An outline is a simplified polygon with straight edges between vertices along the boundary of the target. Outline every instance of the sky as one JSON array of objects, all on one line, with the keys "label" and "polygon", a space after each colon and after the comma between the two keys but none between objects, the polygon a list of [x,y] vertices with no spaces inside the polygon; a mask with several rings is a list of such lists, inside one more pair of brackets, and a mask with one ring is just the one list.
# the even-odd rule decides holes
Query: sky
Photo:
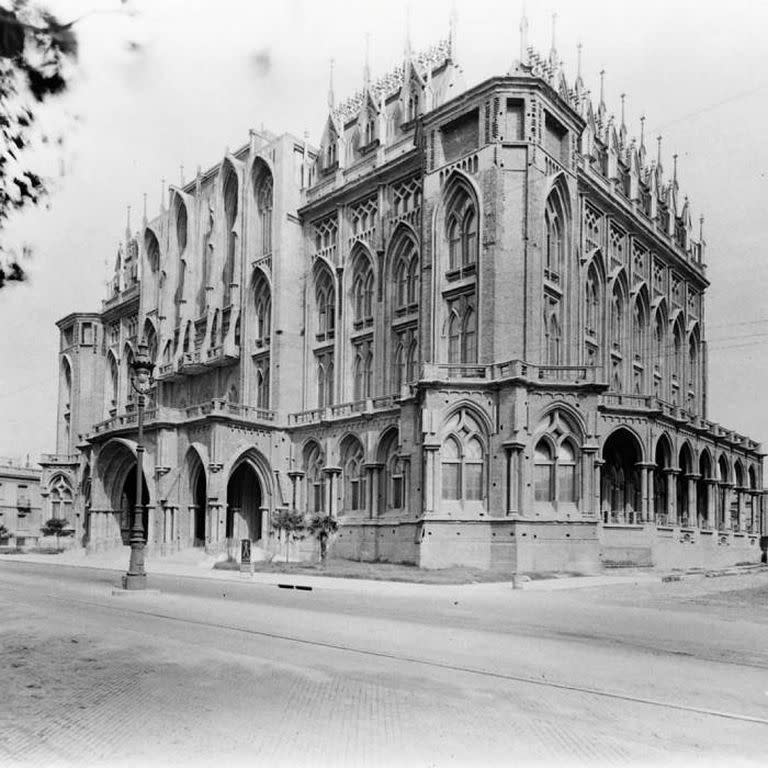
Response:
[{"label": "sky", "polygon": [[[46,107],[42,124],[65,138],[61,153],[40,156],[54,189],[47,206],[15,217],[0,235],[7,246],[31,246],[30,281],[0,291],[0,455],[18,457],[54,451],[58,376],[58,319],[73,311],[98,311],[105,294],[105,281],[126,225],[126,205],[132,205],[134,229],[139,226],[145,192],[150,218],[159,210],[162,179],[178,184],[182,165],[185,179],[221,160],[226,150],[246,143],[249,127],[290,132],[318,143],[326,116],[329,59],[334,58],[336,98],[348,96],[362,85],[366,35],[370,33],[371,65],[374,78],[399,64],[404,49],[406,0],[285,0],[281,2],[170,0],[51,0],[48,5],[66,20],[97,9],[77,24],[81,52],[69,91]],[[597,96],[600,70],[605,69],[606,106],[618,115],[624,92],[629,133],[639,136],[640,116],[645,114],[649,149],[655,150],[655,136],[662,135],[662,161],[667,172],[678,153],[680,193],[690,196],[695,221],[703,213],[707,268],[706,332],[709,343],[709,419],[768,444],[768,418],[763,383],[768,374],[768,262],[764,246],[768,225],[768,45],[768,4],[734,0],[729,3],[675,0],[551,2],[528,0],[529,42],[545,54],[552,44],[552,14],[557,12],[556,45],[571,83],[576,73],[576,43],[583,43],[583,78]],[[518,54],[521,1],[457,0],[458,54],[469,86],[507,71]],[[410,25],[414,48],[422,48],[448,34],[449,2],[411,2]]]}]

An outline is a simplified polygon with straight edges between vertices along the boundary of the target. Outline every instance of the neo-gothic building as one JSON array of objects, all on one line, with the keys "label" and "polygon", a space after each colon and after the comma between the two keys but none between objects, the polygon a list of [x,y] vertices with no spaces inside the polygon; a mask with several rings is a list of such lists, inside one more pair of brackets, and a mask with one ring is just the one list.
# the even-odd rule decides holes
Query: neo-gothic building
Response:
[{"label": "neo-gothic building", "polygon": [[409,562],[431,567],[457,563],[516,571],[596,568],[600,562],[703,566],[758,559],[763,468],[758,443],[708,420],[705,330],[706,250],[674,171],[649,156],[643,135],[638,142],[607,111],[603,96],[594,108],[580,76],[569,85],[554,49],[546,60],[527,47],[510,72],[465,89],[452,24],[450,38],[422,54],[406,49],[402,64],[374,82],[366,65],[361,92],[340,104],[329,91],[329,111],[318,149],[292,136],[252,131],[249,142],[191,181],[170,189],[166,208],[135,232],[128,226],[106,302],[98,313],[72,314],[62,320],[57,454],[44,460],[46,484],[68,483],[84,523],[83,542],[93,550],[125,543],[135,492],[136,410],[129,377],[138,339],[145,337],[155,361],[155,381],[146,415],[145,500],[148,544],[157,554],[195,545],[219,552],[245,536],[270,551],[270,516],[284,506],[338,517],[337,555]]}]

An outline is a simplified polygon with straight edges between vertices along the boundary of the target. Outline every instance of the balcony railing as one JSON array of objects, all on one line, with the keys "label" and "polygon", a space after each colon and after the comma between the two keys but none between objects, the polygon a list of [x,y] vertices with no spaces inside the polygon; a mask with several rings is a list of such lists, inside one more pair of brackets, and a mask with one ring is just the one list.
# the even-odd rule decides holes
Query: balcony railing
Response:
[{"label": "balcony railing", "polygon": [[288,423],[295,426],[351,417],[364,413],[372,413],[391,409],[396,407],[396,399],[394,395],[387,395],[328,406],[324,408],[320,408],[289,414]]},{"label": "balcony railing", "polygon": [[599,367],[593,366],[540,365],[517,360],[486,365],[476,364],[445,364],[425,363],[422,367],[421,379],[430,380],[461,379],[495,381],[512,378],[522,378],[532,381],[543,381],[572,384],[597,383],[599,374]]}]

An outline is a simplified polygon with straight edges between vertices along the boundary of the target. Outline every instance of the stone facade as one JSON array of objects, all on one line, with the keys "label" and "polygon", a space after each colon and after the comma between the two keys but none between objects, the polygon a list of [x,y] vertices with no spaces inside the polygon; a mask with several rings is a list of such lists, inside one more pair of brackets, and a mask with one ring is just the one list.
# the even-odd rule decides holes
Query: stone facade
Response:
[{"label": "stone facade", "polygon": [[[318,149],[292,136],[253,131],[248,143],[193,180],[169,190],[168,206],[134,232],[129,224],[101,313],[71,315],[58,323],[62,334],[58,454],[44,464],[46,481],[65,465],[90,549],[124,544],[135,494],[136,402],[130,386],[130,366],[139,337],[145,337],[155,361],[155,382],[146,410],[145,505],[149,547],[160,553],[195,545],[221,552],[246,537],[267,552],[277,549],[269,520],[281,507],[337,517],[340,525],[333,550],[343,557],[415,563],[427,568],[459,564],[510,571],[593,570],[604,564],[710,565],[759,560],[762,473],[760,445],[708,420],[704,297],[707,287],[704,236],[694,234],[690,204],[679,192],[678,177],[647,156],[644,136],[637,142],[608,114],[602,97],[594,108],[580,76],[569,86],[554,49],[546,60],[527,47],[510,72],[465,89],[452,24],[449,38],[420,55],[407,48],[401,67],[374,82],[366,65],[361,92],[339,104],[329,88],[329,112]],[[313,556],[311,541],[303,542],[302,556]]]}]

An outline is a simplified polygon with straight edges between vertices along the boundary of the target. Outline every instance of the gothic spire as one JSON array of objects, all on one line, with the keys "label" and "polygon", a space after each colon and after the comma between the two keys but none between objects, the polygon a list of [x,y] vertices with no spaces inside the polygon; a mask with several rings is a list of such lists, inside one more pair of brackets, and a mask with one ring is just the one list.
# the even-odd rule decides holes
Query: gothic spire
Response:
[{"label": "gothic spire", "polygon": [[126,244],[130,240],[132,236],[131,227],[131,205],[128,205],[126,215],[126,225],[125,236]]},{"label": "gothic spire", "polygon": [[449,52],[450,58],[455,64],[457,61],[457,33],[458,17],[455,0],[452,5],[449,23]]},{"label": "gothic spire", "polygon": [[553,68],[557,66],[558,60],[556,46],[556,27],[557,13],[552,13],[551,40],[551,46],[549,58],[551,64]]},{"label": "gothic spire", "polygon": [[328,100],[328,104],[329,110],[333,110],[335,105],[334,88],[333,76],[334,66],[334,60],[332,57],[329,62],[329,77]]},{"label": "gothic spire", "polygon": [[410,26],[411,7],[409,2],[406,7],[405,30],[405,40],[404,57],[406,66],[412,57],[411,31]]},{"label": "gothic spire", "polygon": [[520,22],[520,60],[521,64],[528,64],[528,23],[526,11],[525,1],[523,4],[522,14]]},{"label": "gothic spire", "polygon": [[365,56],[363,76],[364,84],[364,89],[366,92],[370,85],[371,80],[370,63],[370,33],[366,33],[365,38]]}]

